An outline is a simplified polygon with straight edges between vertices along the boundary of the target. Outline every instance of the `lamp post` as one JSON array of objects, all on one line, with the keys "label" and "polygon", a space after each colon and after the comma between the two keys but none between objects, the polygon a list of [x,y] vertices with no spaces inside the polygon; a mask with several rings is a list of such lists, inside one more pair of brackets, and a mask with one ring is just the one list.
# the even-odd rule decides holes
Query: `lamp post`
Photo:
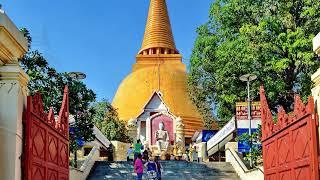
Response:
[{"label": "lamp post", "polygon": [[86,74],[81,72],[70,72],[68,73],[69,77],[70,77],[75,80],[82,80],[86,78]]},{"label": "lamp post", "polygon": [[[70,77],[74,80],[82,80],[86,78],[86,74],[85,74],[81,72],[70,72],[68,73],[69,77]],[[75,150],[74,155],[74,168],[77,168],[77,150]],[[77,122],[78,114],[78,106],[75,106],[76,113],[75,116],[75,123]],[[77,96],[79,96],[78,93]]]},{"label": "lamp post", "polygon": [[250,82],[258,78],[257,77],[257,76],[253,74],[245,74],[240,77],[240,80],[244,82],[247,82],[248,103],[248,113],[249,129],[249,143],[250,161],[249,159],[250,163],[250,168],[254,167],[253,166],[252,157],[252,143],[251,134],[252,136],[251,127],[251,107],[250,90]]}]

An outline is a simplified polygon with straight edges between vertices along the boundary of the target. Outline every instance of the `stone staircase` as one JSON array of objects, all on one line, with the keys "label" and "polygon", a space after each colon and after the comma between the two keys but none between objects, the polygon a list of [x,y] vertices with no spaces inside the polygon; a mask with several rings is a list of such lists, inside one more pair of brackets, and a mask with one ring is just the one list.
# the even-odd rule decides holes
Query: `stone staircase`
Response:
[{"label": "stone staircase", "polygon": [[[231,165],[231,164],[224,162],[197,163],[194,163],[183,161],[163,161],[161,163],[164,169],[164,172],[161,179],[168,180],[190,180],[203,180],[207,179],[214,180],[241,180],[238,176]],[[88,176],[87,180],[93,180],[116,179],[127,179],[131,180],[136,178],[136,176],[133,172],[133,162],[107,162],[99,161],[101,162],[96,162],[94,166],[91,171],[90,175]]]}]

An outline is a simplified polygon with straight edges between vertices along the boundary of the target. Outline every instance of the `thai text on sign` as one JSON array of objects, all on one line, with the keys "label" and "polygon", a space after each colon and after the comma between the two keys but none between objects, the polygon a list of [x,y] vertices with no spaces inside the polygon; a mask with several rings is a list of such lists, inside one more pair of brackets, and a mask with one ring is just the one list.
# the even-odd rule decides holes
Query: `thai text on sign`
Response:
[{"label": "thai text on sign", "polygon": [[[239,120],[248,120],[248,102],[240,102],[236,103],[236,119]],[[261,113],[260,102],[252,102],[251,105],[251,116],[252,120],[257,120],[261,119]]]}]

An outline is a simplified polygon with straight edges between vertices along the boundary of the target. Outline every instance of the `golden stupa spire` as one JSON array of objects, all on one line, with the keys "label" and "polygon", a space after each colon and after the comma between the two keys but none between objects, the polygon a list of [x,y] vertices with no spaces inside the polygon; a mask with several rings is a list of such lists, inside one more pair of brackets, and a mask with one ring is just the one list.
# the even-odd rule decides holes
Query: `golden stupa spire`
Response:
[{"label": "golden stupa spire", "polygon": [[150,4],[148,17],[145,32],[143,41],[141,49],[138,54],[148,55],[155,54],[178,54],[175,44],[172,31],[169,17],[166,2],[166,0],[150,0]]}]

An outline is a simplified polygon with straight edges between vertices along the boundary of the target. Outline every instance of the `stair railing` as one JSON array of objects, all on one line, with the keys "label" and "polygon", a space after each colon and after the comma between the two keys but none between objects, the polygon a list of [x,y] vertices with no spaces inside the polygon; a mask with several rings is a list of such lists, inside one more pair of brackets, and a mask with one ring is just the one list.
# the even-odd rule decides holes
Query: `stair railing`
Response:
[{"label": "stair railing", "polygon": [[[244,162],[241,159],[234,149],[227,148],[225,151],[226,151],[226,162],[229,162],[234,168],[241,179],[249,179],[253,177],[254,177],[255,180],[263,180],[264,178],[264,170],[258,167],[252,169],[248,169]],[[231,158],[230,156],[231,154]]]}]

